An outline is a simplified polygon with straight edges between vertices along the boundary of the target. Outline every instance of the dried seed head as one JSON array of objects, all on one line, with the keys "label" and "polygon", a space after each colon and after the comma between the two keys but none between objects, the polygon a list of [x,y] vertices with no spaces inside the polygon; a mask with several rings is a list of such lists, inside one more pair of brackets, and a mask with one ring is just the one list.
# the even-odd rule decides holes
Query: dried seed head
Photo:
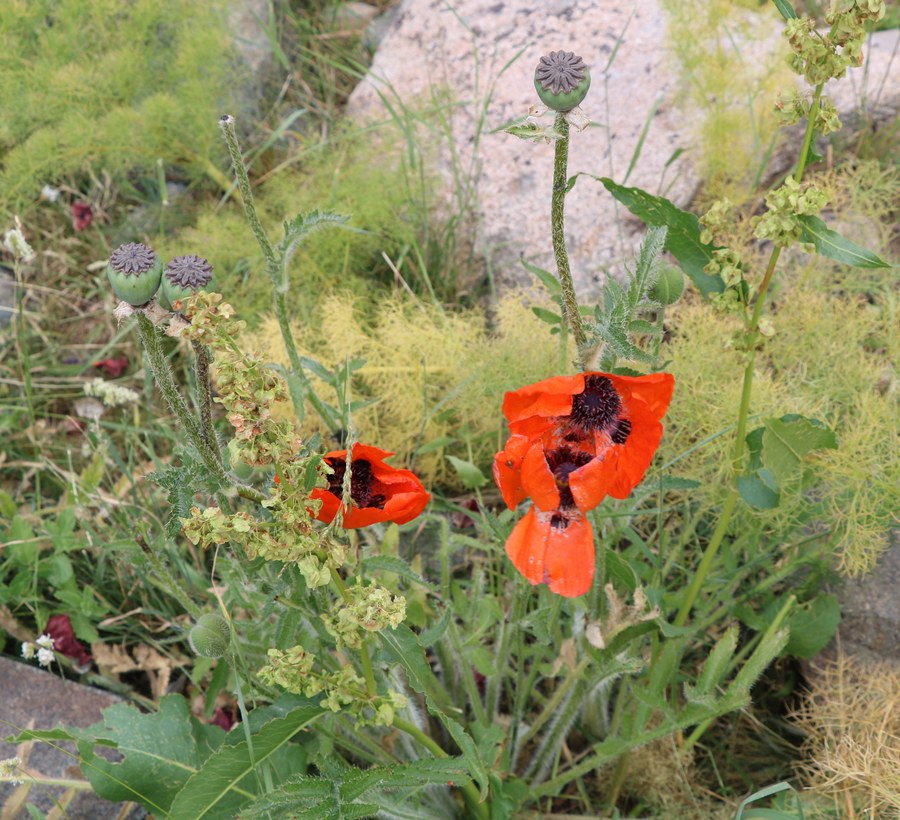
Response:
[{"label": "dried seed head", "polygon": [[535,72],[535,80],[540,83],[542,88],[556,94],[565,94],[574,90],[584,79],[587,72],[587,68],[582,58],[571,52],[557,51],[541,57]]},{"label": "dried seed head", "polygon": [[109,259],[109,265],[114,271],[128,276],[137,276],[145,273],[153,268],[157,263],[157,255],[153,250],[140,243],[128,243],[120,246],[114,250]]},{"label": "dried seed head", "polygon": [[192,254],[174,257],[167,265],[164,276],[173,285],[183,288],[194,290],[202,288],[212,280],[213,270],[211,264],[204,258]]}]

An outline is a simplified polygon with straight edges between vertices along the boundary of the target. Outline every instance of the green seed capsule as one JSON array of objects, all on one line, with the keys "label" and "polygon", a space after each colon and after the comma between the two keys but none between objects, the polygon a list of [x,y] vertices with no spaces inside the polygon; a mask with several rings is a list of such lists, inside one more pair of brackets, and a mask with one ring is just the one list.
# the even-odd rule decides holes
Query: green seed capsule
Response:
[{"label": "green seed capsule", "polygon": [[196,655],[209,658],[218,658],[223,656],[226,652],[230,643],[231,635],[230,628],[225,618],[216,613],[208,613],[201,616],[188,635],[189,644]]},{"label": "green seed capsule", "polygon": [[133,306],[139,306],[149,301],[159,289],[162,273],[162,262],[153,250],[140,243],[127,243],[114,250],[110,257],[107,269],[107,276],[111,286],[118,298]]},{"label": "green seed capsule", "polygon": [[166,310],[172,310],[175,302],[186,299],[195,291],[208,289],[213,279],[213,270],[211,264],[204,258],[194,255],[176,256],[169,262],[162,277],[162,282],[159,293],[159,302]]},{"label": "green seed capsule", "polygon": [[534,84],[539,97],[550,109],[561,112],[566,112],[578,106],[584,99],[590,87],[591,81],[590,73],[582,58],[572,52],[556,51],[540,58],[534,77]]},{"label": "green seed capsule", "polygon": [[659,271],[659,276],[650,293],[651,298],[663,305],[668,306],[678,301],[684,292],[684,275],[680,269],[672,265],[666,265]]}]

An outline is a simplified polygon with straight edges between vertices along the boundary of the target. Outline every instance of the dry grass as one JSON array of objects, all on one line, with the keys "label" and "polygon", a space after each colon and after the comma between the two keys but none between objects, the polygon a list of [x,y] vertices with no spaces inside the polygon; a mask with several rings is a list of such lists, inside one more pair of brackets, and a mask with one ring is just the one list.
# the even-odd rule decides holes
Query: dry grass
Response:
[{"label": "dry grass", "polygon": [[840,652],[836,660],[817,667],[811,694],[792,717],[808,735],[806,762],[802,767],[803,775],[811,789],[832,799],[840,816],[847,818],[900,818],[900,666],[846,655]]}]

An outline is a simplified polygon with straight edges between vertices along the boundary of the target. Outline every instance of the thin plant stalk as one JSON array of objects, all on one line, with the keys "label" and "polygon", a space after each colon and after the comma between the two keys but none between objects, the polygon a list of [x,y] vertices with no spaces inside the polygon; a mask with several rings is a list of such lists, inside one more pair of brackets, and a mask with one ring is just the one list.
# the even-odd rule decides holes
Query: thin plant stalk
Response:
[{"label": "thin plant stalk", "polygon": [[[772,251],[746,331],[748,345],[747,362],[744,370],[741,400],[738,416],[735,445],[732,461],[732,472],[735,479],[743,467],[744,447],[752,389],[759,321],[768,289],[770,285],[781,250],[777,245]],[[674,621],[675,626],[684,626],[702,586],[712,567],[733,515],[739,496],[738,489],[734,485],[729,493],[713,534]],[[801,183],[806,166],[814,131],[814,124],[819,107],[823,87],[820,83],[815,89],[812,103],[808,116],[806,130],[795,174],[795,180]]]},{"label": "thin plant stalk", "polygon": [[558,113],[556,117],[555,129],[561,136],[556,140],[551,205],[551,227],[552,241],[562,296],[561,303],[563,316],[567,325],[571,329],[578,353],[579,363],[582,369],[586,369],[586,355],[587,337],[579,309],[570,269],[564,234],[564,206],[567,182],[567,168],[569,137],[569,124],[563,113]]},{"label": "thin plant stalk", "polygon": [[219,449],[212,421],[212,388],[209,369],[210,361],[208,353],[205,346],[196,341],[192,340],[192,345],[195,355],[195,372],[200,409],[200,426],[201,434],[209,447]]},{"label": "thin plant stalk", "polygon": [[[218,120],[230,155],[246,219],[265,259],[265,270],[272,284],[274,309],[290,364],[291,372],[300,382],[304,394],[319,416],[332,432],[337,431],[333,418],[313,388],[303,366],[291,331],[286,298],[287,282],[286,260],[275,251],[262,225],[256,210],[247,170],[236,135],[234,118],[228,114]],[[296,413],[302,417],[304,409],[294,400]]]}]

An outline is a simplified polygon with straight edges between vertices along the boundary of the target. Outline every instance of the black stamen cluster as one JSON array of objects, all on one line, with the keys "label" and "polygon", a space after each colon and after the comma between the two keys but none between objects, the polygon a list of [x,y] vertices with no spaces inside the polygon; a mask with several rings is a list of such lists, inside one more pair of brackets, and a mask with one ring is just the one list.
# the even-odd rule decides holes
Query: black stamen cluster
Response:
[{"label": "black stamen cluster", "polygon": [[607,432],[616,417],[621,407],[621,401],[610,379],[604,376],[593,375],[585,377],[585,387],[583,392],[574,396],[572,409],[569,418],[570,423],[585,432],[596,431]]},{"label": "black stamen cluster", "polygon": [[569,484],[569,477],[571,473],[590,462],[593,458],[590,454],[572,449],[564,446],[556,450],[549,451],[545,456],[549,467],[554,476],[560,496],[559,510],[573,509],[576,505]]},{"label": "black stamen cluster", "polygon": [[[376,480],[372,472],[370,461],[363,459],[352,461],[351,468],[351,485],[350,492],[351,498],[358,508],[372,508],[383,509],[386,502],[385,495],[374,492],[377,488]],[[346,470],[346,462],[342,459],[328,459],[327,462],[334,472],[328,478],[328,491],[341,499],[343,492],[343,483]]]}]

